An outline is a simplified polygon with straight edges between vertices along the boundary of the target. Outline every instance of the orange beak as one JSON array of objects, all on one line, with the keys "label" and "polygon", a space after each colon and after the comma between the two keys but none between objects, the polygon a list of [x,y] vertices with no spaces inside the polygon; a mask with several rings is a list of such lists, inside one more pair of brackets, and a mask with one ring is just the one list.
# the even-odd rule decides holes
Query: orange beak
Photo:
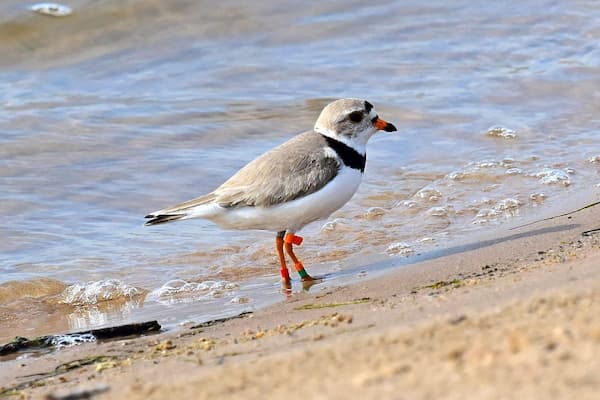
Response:
[{"label": "orange beak", "polygon": [[397,131],[396,127],[392,124],[378,117],[376,117],[374,122],[373,123],[377,130],[384,130],[382,131],[390,132]]}]

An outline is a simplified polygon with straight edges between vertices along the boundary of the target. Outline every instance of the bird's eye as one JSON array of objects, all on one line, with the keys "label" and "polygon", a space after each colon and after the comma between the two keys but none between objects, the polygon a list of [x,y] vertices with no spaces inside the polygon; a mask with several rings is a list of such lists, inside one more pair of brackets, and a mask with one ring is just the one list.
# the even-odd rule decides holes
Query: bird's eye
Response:
[{"label": "bird's eye", "polygon": [[355,111],[349,114],[349,118],[352,122],[357,123],[361,121],[363,117],[363,113],[359,111]]}]

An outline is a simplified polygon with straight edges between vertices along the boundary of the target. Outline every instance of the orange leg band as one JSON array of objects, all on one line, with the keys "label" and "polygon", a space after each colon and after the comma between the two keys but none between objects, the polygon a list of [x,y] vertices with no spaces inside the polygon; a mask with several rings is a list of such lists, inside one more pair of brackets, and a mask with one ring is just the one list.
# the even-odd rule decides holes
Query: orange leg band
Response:
[{"label": "orange leg band", "polygon": [[299,236],[297,236],[291,233],[287,233],[284,240],[286,244],[293,244],[299,246],[300,246],[303,240],[303,238]]}]

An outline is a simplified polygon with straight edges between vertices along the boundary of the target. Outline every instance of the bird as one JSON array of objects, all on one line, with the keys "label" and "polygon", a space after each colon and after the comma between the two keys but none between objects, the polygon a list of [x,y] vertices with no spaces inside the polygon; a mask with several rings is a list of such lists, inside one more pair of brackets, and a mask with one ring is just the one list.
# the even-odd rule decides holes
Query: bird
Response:
[{"label": "bird", "polygon": [[145,225],[149,226],[196,218],[208,219],[224,229],[264,230],[276,233],[275,242],[279,260],[282,283],[285,288],[291,288],[291,280],[285,258],[284,249],[303,283],[319,280],[308,273],[294,252],[293,246],[300,246],[304,238],[295,234],[309,223],[327,218],[350,200],[357,190],[362,179],[366,163],[366,146],[369,139],[378,131],[395,132],[397,127],[378,116],[373,105],[366,100],[354,98],[337,99],[325,106],[318,117],[313,129],[297,135],[251,161],[212,192],[185,202],[149,213]]}]

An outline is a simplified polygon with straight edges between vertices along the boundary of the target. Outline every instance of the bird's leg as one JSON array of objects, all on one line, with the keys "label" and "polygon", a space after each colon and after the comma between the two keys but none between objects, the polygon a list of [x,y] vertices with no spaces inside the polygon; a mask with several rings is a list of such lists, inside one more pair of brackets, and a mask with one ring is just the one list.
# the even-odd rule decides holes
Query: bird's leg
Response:
[{"label": "bird's leg", "polygon": [[285,245],[285,249],[288,254],[294,263],[295,268],[300,276],[302,281],[311,281],[315,279],[309,275],[304,268],[303,265],[296,256],[293,251],[293,245],[301,245],[303,238],[292,233],[287,233],[284,239]]},{"label": "bird's leg", "polygon": [[284,287],[289,289],[291,286],[291,281],[285,260],[284,249],[283,251],[285,231],[279,231],[276,236],[276,247],[279,258],[281,269],[280,271],[282,279],[282,283]]}]

